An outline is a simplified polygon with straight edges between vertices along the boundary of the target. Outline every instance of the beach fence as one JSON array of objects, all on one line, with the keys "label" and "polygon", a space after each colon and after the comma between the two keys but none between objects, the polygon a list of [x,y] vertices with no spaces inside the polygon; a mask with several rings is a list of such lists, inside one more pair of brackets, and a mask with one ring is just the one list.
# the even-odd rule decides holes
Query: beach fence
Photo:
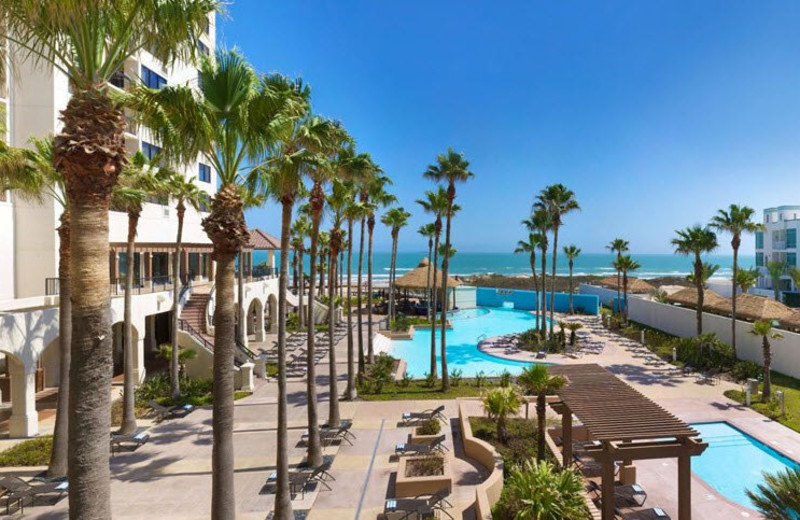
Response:
[{"label": "beach fence", "polygon": [[[660,303],[639,297],[629,297],[629,318],[634,321],[679,337],[696,337],[696,311],[693,309]],[[771,340],[772,360],[772,370],[800,379],[800,334],[784,330],[780,330],[784,338]],[[737,352],[738,358],[762,364],[762,349],[761,338],[750,333],[754,324],[743,321],[737,321],[736,335],[737,339]],[[721,341],[731,345],[731,318],[709,313],[703,313],[703,331],[716,334]]]},{"label": "beach fence", "polygon": [[[515,309],[524,310],[538,310],[540,301],[540,292],[536,291],[483,287],[478,287],[476,291],[476,306],[499,307],[507,306],[512,303]],[[573,307],[577,313],[592,315],[599,314],[600,300],[596,295],[582,294],[573,294]],[[558,312],[569,312],[569,293],[555,293],[554,310]],[[548,311],[550,302],[550,292],[546,296]]]}]

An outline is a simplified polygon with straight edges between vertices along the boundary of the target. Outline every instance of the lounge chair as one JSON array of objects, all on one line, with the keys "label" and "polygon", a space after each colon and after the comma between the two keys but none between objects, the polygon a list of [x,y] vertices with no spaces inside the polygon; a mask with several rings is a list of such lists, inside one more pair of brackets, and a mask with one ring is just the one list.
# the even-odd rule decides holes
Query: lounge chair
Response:
[{"label": "lounge chair", "polygon": [[147,443],[150,437],[145,428],[139,428],[136,432],[129,434],[122,434],[115,432],[111,432],[110,446],[112,455],[114,455],[115,451],[119,451],[124,448],[128,448],[131,451],[135,451],[139,447]]},{"label": "lounge chair", "polygon": [[[589,457],[584,456],[580,453],[573,453],[573,459],[580,471],[586,474],[598,475],[602,473],[602,464]],[[618,476],[620,469],[620,463],[616,461],[614,463],[614,474]]]},{"label": "lounge chair", "polygon": [[170,407],[164,406],[154,400],[149,400],[148,404],[152,409],[155,415],[156,422],[159,422],[165,419],[180,418],[184,417],[194,410],[194,406],[190,404],[181,405],[177,405]]},{"label": "lounge chair", "polygon": [[654,508],[632,510],[630,511],[624,512],[617,508],[615,508],[615,513],[624,520],[670,520],[670,516],[660,507],[652,507]]},{"label": "lounge chair", "polygon": [[413,516],[417,518],[435,518],[437,512],[441,512],[449,518],[453,520],[453,516],[445,509],[452,506],[446,499],[449,493],[448,489],[444,489],[432,495],[421,496],[414,498],[395,498],[386,500],[384,508],[384,512],[385,518],[395,518],[388,515],[399,512],[404,512],[409,514],[397,518],[409,518]]},{"label": "lounge chair", "polygon": [[[320,438],[322,443],[326,446],[331,444],[336,441],[344,441],[353,446],[352,442],[356,437],[350,430],[352,426],[352,421],[346,420],[348,421],[342,421],[337,428],[332,428],[325,426],[320,427]],[[305,430],[301,436],[301,442],[306,443],[307,445],[309,434],[308,430]]]},{"label": "lounge chair", "polygon": [[431,419],[436,418],[444,422],[448,420],[447,416],[443,414],[445,407],[444,405],[441,405],[435,409],[431,409],[420,412],[406,412],[402,414],[402,421],[404,425],[417,424]]},{"label": "lounge chair", "polygon": [[7,490],[3,496],[7,501],[7,514],[12,503],[18,503],[21,511],[24,511],[24,500],[29,497],[33,506],[36,497],[43,495],[57,494],[59,500],[64,494],[68,493],[69,485],[67,481],[59,481],[36,484],[31,484],[15,476],[5,476],[0,479],[0,488]]},{"label": "lounge chair", "polygon": [[700,384],[707,384],[716,385],[719,381],[719,377],[717,373],[712,371],[713,372],[708,372],[704,374],[698,374],[696,378],[696,382]]},{"label": "lounge chair", "polygon": [[445,439],[445,435],[441,435],[428,444],[400,443],[395,445],[395,455],[420,455],[433,453],[434,451],[439,452],[449,451],[449,449],[444,443]]},{"label": "lounge chair", "polygon": [[[647,497],[647,493],[642,487],[637,484],[615,484],[615,499],[617,499],[617,507],[642,507],[646,501]],[[597,497],[600,498],[602,494],[602,488],[596,481],[589,481],[588,490],[597,494]]]}]

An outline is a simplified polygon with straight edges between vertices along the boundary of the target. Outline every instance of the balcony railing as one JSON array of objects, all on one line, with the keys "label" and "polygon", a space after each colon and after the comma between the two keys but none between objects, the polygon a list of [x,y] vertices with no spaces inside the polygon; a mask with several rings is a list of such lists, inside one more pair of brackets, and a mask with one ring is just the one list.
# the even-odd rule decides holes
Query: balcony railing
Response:
[{"label": "balcony railing", "polygon": [[[172,278],[169,276],[156,276],[158,277],[138,278],[133,279],[132,294],[145,294],[164,291],[172,288]],[[54,296],[60,294],[59,278],[45,278],[45,296]],[[123,295],[125,291],[125,277],[111,279],[110,287],[111,295],[116,296]]]},{"label": "balcony railing", "polygon": [[[268,278],[272,276],[277,275],[277,270],[273,267],[257,266],[252,269],[253,270],[247,269],[244,270],[243,275],[245,279],[263,279]],[[235,272],[236,277],[238,277],[239,272],[238,269]]]}]

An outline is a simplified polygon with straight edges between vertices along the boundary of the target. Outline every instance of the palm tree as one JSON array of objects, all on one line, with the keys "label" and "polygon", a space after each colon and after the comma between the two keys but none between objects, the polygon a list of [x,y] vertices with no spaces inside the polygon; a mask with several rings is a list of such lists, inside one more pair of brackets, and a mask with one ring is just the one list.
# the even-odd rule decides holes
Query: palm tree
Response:
[{"label": "palm tree", "polygon": [[352,264],[353,236],[353,225],[356,220],[360,220],[364,213],[362,204],[355,199],[355,191],[353,194],[345,211],[345,216],[347,220],[348,230],[348,236],[351,237],[347,242],[347,289],[346,293],[347,305],[347,324],[348,380],[345,392],[345,395],[348,400],[355,400],[357,393],[357,388],[355,376],[355,350],[353,336],[352,316],[353,312],[352,299]]},{"label": "palm tree", "polygon": [[780,261],[775,260],[766,262],[766,266],[770,279],[771,279],[775,302],[776,301],[780,302],[780,280],[786,269],[787,265],[785,261]]},{"label": "palm tree", "polygon": [[676,254],[680,254],[685,256],[694,255],[694,281],[698,294],[698,299],[696,310],[697,334],[699,338],[702,334],[702,317],[704,297],[703,299],[704,288],[702,279],[703,271],[703,263],[701,257],[702,253],[709,253],[718,247],[716,234],[710,228],[697,225],[676,232],[677,237],[670,241],[675,248]]},{"label": "palm tree", "polygon": [[[197,351],[192,349],[184,348],[180,348],[178,352],[177,361],[179,366],[178,371],[179,374],[182,378],[186,368],[186,361],[197,358]],[[174,355],[171,344],[164,344],[159,346],[158,356],[166,360],[171,363]]]},{"label": "palm tree", "polygon": [[732,203],[727,210],[720,209],[711,221],[710,226],[718,231],[731,233],[731,244],[733,251],[732,304],[731,344],[735,356],[736,352],[736,317],[737,293],[738,255],[743,233],[754,233],[762,229],[764,226],[752,220],[755,214],[755,210],[747,206],[741,206]]},{"label": "palm tree", "polygon": [[[446,152],[437,156],[436,164],[430,165],[424,173],[424,176],[438,183],[447,183],[447,198],[448,204],[446,214],[445,249],[451,251],[451,229],[454,201],[456,197],[456,182],[465,182],[473,177],[474,173],[469,170],[469,163],[461,153],[455,152],[451,147]],[[447,283],[449,271],[449,259],[445,257],[442,264],[443,293],[441,315],[441,337],[442,391],[447,392],[450,386],[446,355],[446,323],[447,301]],[[432,323],[432,334],[435,328]]]},{"label": "palm tree", "polygon": [[[536,262],[536,250],[539,246],[539,238],[537,234],[533,233],[529,233],[528,237],[528,241],[521,240],[517,242],[517,246],[514,251],[514,254],[529,254],[529,261],[532,272],[532,279],[534,292],[538,290],[535,260]],[[523,221],[524,224],[527,221]]]},{"label": "palm tree", "polygon": [[396,202],[396,197],[386,192],[385,186],[393,183],[387,176],[376,176],[370,180],[368,189],[369,199],[370,203],[365,205],[367,212],[368,247],[367,258],[367,301],[368,311],[367,330],[367,361],[370,365],[374,362],[373,327],[372,319],[373,309],[373,268],[372,264],[373,256],[373,242],[375,222],[375,213],[379,208],[386,207]]},{"label": "palm tree", "polygon": [[[200,153],[216,172],[221,186],[212,200],[210,213],[201,224],[213,244],[216,263],[216,301],[214,315],[215,333],[214,337],[213,396],[212,518],[232,518],[235,510],[233,487],[233,414],[235,330],[234,263],[238,251],[250,241],[243,211],[242,187],[248,185],[247,177],[265,167],[268,153],[274,146],[282,131],[305,111],[306,100],[296,84],[279,75],[260,77],[238,52],[219,50],[215,60],[206,59],[200,64],[198,90],[184,85],[167,86],[158,91],[138,86],[126,100],[164,145],[164,151],[185,162],[193,161]],[[279,477],[275,517],[284,518],[284,503],[288,503],[288,479]],[[280,472],[282,459],[279,427],[278,467]]]},{"label": "palm tree", "polygon": [[751,334],[762,337],[762,355],[763,377],[762,402],[768,402],[771,397],[771,375],[770,371],[772,354],[771,356],[771,350],[770,339],[783,339],[783,334],[772,331],[772,322],[765,320],[758,320],[752,326]]},{"label": "palm tree", "polygon": [[23,58],[30,57],[33,63],[63,72],[73,95],[61,115],[63,126],[54,146],[54,165],[64,178],[66,194],[70,201],[71,265],[73,337],[70,371],[70,448],[69,453],[70,509],[85,518],[111,518],[109,454],[111,355],[110,291],[108,261],[108,213],[113,188],[126,160],[124,133],[125,119],[122,107],[109,95],[108,81],[128,60],[146,48],[162,63],[172,63],[178,58],[194,58],[196,42],[208,21],[207,16],[220,7],[216,0],[182,0],[178,8],[175,3],[156,0],[122,0],[115,2],[56,0],[45,3],[22,0],[6,0],[0,4],[1,36],[16,46]]},{"label": "palm tree", "polygon": [[[710,278],[714,276],[720,267],[719,265],[706,262],[703,262],[702,269],[702,278],[701,280],[704,287],[707,287],[707,283]],[[691,283],[695,285],[695,278],[694,273],[690,273],[690,274],[686,276],[686,280]]]},{"label": "palm tree", "polygon": [[123,331],[124,372],[122,423],[119,432],[126,435],[136,431],[137,425],[135,412],[134,379],[135,364],[133,354],[132,295],[135,265],[134,246],[138,225],[144,202],[148,196],[163,190],[151,169],[146,158],[141,152],[137,152],[130,163],[123,168],[122,174],[112,196],[112,209],[127,212],[128,223],[125,264]]},{"label": "palm tree", "polygon": [[[750,269],[744,269],[738,270],[735,280],[738,288],[744,294],[748,292],[750,288],[754,287],[757,283],[760,273],[755,267]],[[790,270],[790,275],[793,279],[797,278],[796,285],[800,280],[800,273],[795,270]]]},{"label": "palm tree", "polygon": [[537,442],[537,460],[544,460],[545,452],[545,437],[546,396],[553,393],[562,388],[566,385],[566,380],[563,376],[555,375],[550,375],[545,365],[536,365],[525,367],[518,378],[518,383],[523,389],[526,395],[537,395],[537,421],[538,427]]},{"label": "palm tree", "polygon": [[[629,251],[629,242],[621,238],[616,238],[609,243],[606,247],[608,249],[613,253],[616,253],[616,261],[619,261],[623,253]],[[621,288],[621,274],[617,269],[617,302],[621,301],[620,300]]]},{"label": "palm tree", "polygon": [[305,287],[304,262],[305,244],[305,238],[310,234],[310,223],[307,217],[301,214],[294,222],[291,227],[291,244],[294,250],[294,256],[298,263],[298,270],[300,281],[298,292],[298,304],[299,308],[298,315],[298,326],[302,331],[305,321],[305,314],[303,311],[303,299]]},{"label": "palm tree", "polygon": [[389,305],[389,320],[396,318],[394,287],[398,241],[399,233],[400,229],[406,226],[411,215],[401,207],[392,208],[381,218],[381,222],[391,229],[392,243],[392,249],[390,265]]},{"label": "palm tree", "polygon": [[439,186],[434,190],[425,191],[425,199],[419,199],[415,202],[420,205],[426,213],[430,213],[435,217],[434,224],[434,234],[432,266],[432,284],[428,306],[430,310],[431,332],[431,347],[430,358],[431,366],[429,374],[435,380],[437,375],[436,334],[436,313],[438,308],[437,299],[437,282],[438,260],[439,244],[442,228],[442,219],[447,209],[447,192],[443,187]]},{"label": "palm tree", "polygon": [[482,403],[485,411],[490,419],[496,422],[497,426],[497,436],[499,441],[504,444],[508,441],[508,429],[507,424],[510,417],[518,413],[522,403],[519,394],[514,386],[493,388],[482,399]]},{"label": "palm tree", "polygon": [[[527,222],[531,225],[530,231],[535,232],[537,236],[540,249],[542,254],[541,263],[541,276],[542,280],[541,285],[542,288],[540,298],[541,304],[536,306],[540,307],[541,317],[541,331],[542,339],[547,338],[548,325],[547,322],[547,295],[546,272],[547,251],[549,246],[547,233],[552,229],[552,216],[548,208],[538,208],[532,215]],[[551,321],[550,325],[551,331],[553,325]]]},{"label": "palm tree", "polygon": [[172,259],[173,277],[172,281],[173,285],[172,321],[171,342],[172,353],[169,359],[171,368],[170,370],[171,392],[173,399],[178,399],[180,395],[179,360],[179,315],[180,279],[179,274],[184,220],[187,205],[197,210],[207,201],[207,195],[198,188],[194,178],[187,179],[180,173],[168,170],[160,170],[169,172],[164,181],[167,192],[173,199],[175,203],[177,222],[177,235]]},{"label": "palm tree", "polygon": [[584,484],[582,476],[573,468],[556,470],[551,462],[531,460],[522,465],[511,468],[504,486],[504,495],[497,505],[498,511],[494,514],[499,518],[512,518],[536,520],[557,520],[581,518],[586,517],[586,505],[584,499]]},{"label": "palm tree", "polygon": [[70,374],[72,324],[71,315],[70,240],[70,220],[69,201],[66,195],[63,176],[53,165],[53,137],[40,139],[33,138],[28,141],[32,148],[9,148],[0,140],[0,190],[13,189],[16,197],[37,202],[49,197],[61,208],[60,225],[57,230],[59,238],[59,386],[57,398],[56,415],[53,437],[53,446],[47,475],[51,478],[61,478],[67,475]]},{"label": "palm tree", "polygon": [[764,472],[764,483],[757,485],[757,491],[746,490],[747,496],[766,520],[784,520],[788,518],[800,518],[800,469],[787,469],[773,474]]},{"label": "palm tree", "polygon": [[632,259],[630,255],[624,255],[614,262],[615,269],[622,274],[623,292],[623,320],[627,323],[628,315],[628,274],[641,268],[641,264]]},{"label": "palm tree", "polygon": [[430,301],[432,300],[431,295],[431,257],[433,250],[435,231],[435,223],[429,223],[418,228],[417,233],[428,239],[428,253],[427,257],[428,263],[426,277],[426,298],[428,301],[427,318],[432,324],[431,315],[431,310]]},{"label": "palm tree", "polygon": [[569,310],[570,314],[574,314],[573,301],[573,276],[574,260],[582,253],[581,249],[574,245],[564,246],[563,250],[565,255],[568,259],[569,273]]},{"label": "palm tree", "polygon": [[[538,201],[534,206],[548,208],[552,216],[553,246],[552,255],[552,272],[553,282],[555,282],[557,269],[558,235],[564,214],[581,209],[575,198],[574,192],[563,185],[559,183],[545,187],[537,197]],[[553,321],[555,296],[555,291],[551,289],[550,298],[550,320]]]}]

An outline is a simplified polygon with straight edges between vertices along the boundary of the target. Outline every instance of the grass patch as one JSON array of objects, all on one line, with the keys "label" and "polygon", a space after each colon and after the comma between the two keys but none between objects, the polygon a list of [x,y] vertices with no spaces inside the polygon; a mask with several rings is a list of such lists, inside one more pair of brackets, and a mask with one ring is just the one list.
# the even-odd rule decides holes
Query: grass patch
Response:
[{"label": "grass patch", "polygon": [[[491,444],[503,458],[507,472],[512,467],[536,458],[538,432],[535,418],[528,419],[520,418],[511,418],[508,422],[509,441],[504,445],[497,437],[497,427],[495,422],[486,417],[474,417],[469,417],[470,423],[474,437],[485,441]],[[555,462],[553,454],[546,449],[546,461]]]},{"label": "grass patch", "polygon": [[[756,411],[800,433],[800,380],[775,372],[771,372],[771,378],[773,398],[772,403],[763,403],[758,400],[758,396],[754,396],[751,400],[751,408]],[[725,396],[742,404],[746,402],[746,393],[738,390],[729,390],[725,392]],[[781,416],[779,404],[774,397],[777,391],[783,391],[785,398],[786,414]]]},{"label": "grass patch", "polygon": [[381,393],[368,393],[361,391],[358,396],[366,401],[414,400],[430,400],[453,399],[460,397],[473,397],[480,396],[483,390],[474,386],[462,383],[458,386],[452,386],[448,392],[442,392],[438,382],[435,388],[430,388],[427,384],[425,380],[410,380],[405,387],[403,382],[386,382],[383,386]]},{"label": "grass patch", "polygon": [[252,392],[246,391],[235,391],[234,396],[234,400],[238,400],[249,396],[252,395]]},{"label": "grass patch", "polygon": [[51,435],[47,435],[23,441],[8,449],[0,453],[0,467],[31,466],[45,466],[49,464],[52,450],[53,438]]}]

